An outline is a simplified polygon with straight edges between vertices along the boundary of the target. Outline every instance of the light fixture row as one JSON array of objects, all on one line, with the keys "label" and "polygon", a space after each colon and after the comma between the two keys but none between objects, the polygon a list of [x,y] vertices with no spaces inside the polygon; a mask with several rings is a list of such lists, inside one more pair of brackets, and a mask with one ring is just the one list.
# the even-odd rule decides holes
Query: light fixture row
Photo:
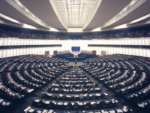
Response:
[{"label": "light fixture row", "polygon": [[90,18],[90,16],[93,12],[94,13],[96,5],[97,5],[98,1],[99,0],[52,0],[55,5],[56,9],[60,16],[63,21],[68,28],[82,28],[85,24]]},{"label": "light fixture row", "polygon": [[42,24],[40,25],[44,25],[42,26],[49,28],[51,27],[49,26],[37,17],[30,11],[18,0],[13,0],[21,9],[31,16],[35,19],[37,20],[35,21],[39,21],[38,22]]},{"label": "light fixture row", "polygon": [[124,14],[126,12],[137,3],[141,0],[133,0],[122,10],[114,17],[113,18],[103,25],[103,26],[107,26],[108,25],[117,18]]}]

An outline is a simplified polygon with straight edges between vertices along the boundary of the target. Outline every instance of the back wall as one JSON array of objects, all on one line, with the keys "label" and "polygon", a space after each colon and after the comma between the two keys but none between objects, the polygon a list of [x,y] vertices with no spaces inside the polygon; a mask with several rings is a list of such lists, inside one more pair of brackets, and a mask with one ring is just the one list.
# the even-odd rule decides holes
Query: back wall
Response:
[{"label": "back wall", "polygon": [[31,54],[37,54],[41,55],[45,54],[45,51],[49,51],[50,55],[51,55],[55,54],[52,52],[56,50],[59,51],[63,51],[67,50],[71,51],[71,47],[74,46],[80,46],[80,51],[85,50],[89,51],[96,50],[97,55],[101,55],[101,51],[106,51],[106,54],[117,54],[115,53],[121,54],[125,54],[141,56],[150,57],[150,49],[140,48],[131,48],[125,47],[127,48],[119,47],[89,47],[88,44],[97,44],[118,45],[150,45],[150,38],[129,38],[106,40],[45,40],[27,39],[9,38],[1,38],[0,41],[0,46],[4,46],[23,45],[45,45],[56,44],[60,44],[63,46],[59,47],[44,47],[26,48],[4,49],[0,49],[0,58],[7,57],[22,55]]}]

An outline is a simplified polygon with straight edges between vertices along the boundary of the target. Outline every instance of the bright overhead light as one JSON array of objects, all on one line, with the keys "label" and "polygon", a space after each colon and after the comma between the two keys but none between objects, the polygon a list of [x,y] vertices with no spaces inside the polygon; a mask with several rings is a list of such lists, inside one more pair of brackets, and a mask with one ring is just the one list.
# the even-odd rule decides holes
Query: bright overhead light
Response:
[{"label": "bright overhead light", "polygon": [[[130,13],[138,7],[143,4],[146,0],[132,0],[128,5],[115,16],[103,25],[100,27],[104,28],[109,26],[110,25],[111,25],[124,17]],[[138,5],[135,5],[136,3]],[[134,7],[131,6],[133,6],[134,4]]]},{"label": "bright overhead light", "polygon": [[135,4],[137,0],[135,0],[131,2],[130,7],[134,5]]},{"label": "bright overhead light", "polygon": [[36,27],[26,24],[22,24],[24,25],[21,27],[25,28],[36,29],[38,29]]},{"label": "bright overhead light", "polygon": [[123,14],[123,12],[120,12],[119,15]]},{"label": "bright overhead light", "polygon": [[[47,28],[50,28],[50,26],[46,24],[46,23],[42,21],[38,18],[31,12],[18,0],[6,0],[7,2],[15,8],[29,18],[40,25],[41,25]],[[18,6],[20,7],[15,7]],[[13,4],[14,5],[12,5],[12,4]]]},{"label": "bright overhead light", "polygon": [[0,13],[0,17],[1,17],[12,22],[16,23],[20,23],[20,22],[7,16]]},{"label": "bright overhead light", "polygon": [[[24,28],[37,29],[36,27],[26,24],[23,23],[9,17],[0,13],[0,17],[1,17],[12,22],[17,23],[21,25],[22,25],[23,29]],[[4,22],[0,20],[0,23],[4,23]]]},{"label": "bright overhead light", "polygon": [[52,6],[56,8],[58,14],[60,15],[61,19],[65,25],[69,28],[82,28],[86,23],[87,22],[89,21],[91,17],[90,16],[96,11],[94,10],[98,7],[96,7],[99,2],[99,0],[51,0],[51,2],[53,2],[55,6]]},{"label": "bright overhead light", "polygon": [[39,21],[42,21],[38,18],[35,18]]},{"label": "bright overhead light", "polygon": [[31,13],[31,14],[35,19],[35,15]]},{"label": "bright overhead light", "polygon": [[122,12],[124,12],[128,9],[126,8],[122,10],[124,11]]},{"label": "bright overhead light", "polygon": [[21,7],[23,7],[19,1],[16,3]]},{"label": "bright overhead light", "polygon": [[92,30],[93,32],[100,31],[101,31],[101,28],[99,27],[100,28],[96,28]]},{"label": "bright overhead light", "polygon": [[29,10],[27,9],[24,10],[27,12],[29,12]]},{"label": "bright overhead light", "polygon": [[50,28],[50,32],[51,31],[57,32],[60,31],[54,28]]},{"label": "bright overhead light", "polygon": [[150,14],[147,15],[142,17],[130,22],[129,24],[137,23],[137,22],[141,21],[150,17]]},{"label": "bright overhead light", "polygon": [[113,29],[117,29],[126,28],[128,27],[127,24],[122,24],[124,25],[120,25],[118,26],[113,28]]}]

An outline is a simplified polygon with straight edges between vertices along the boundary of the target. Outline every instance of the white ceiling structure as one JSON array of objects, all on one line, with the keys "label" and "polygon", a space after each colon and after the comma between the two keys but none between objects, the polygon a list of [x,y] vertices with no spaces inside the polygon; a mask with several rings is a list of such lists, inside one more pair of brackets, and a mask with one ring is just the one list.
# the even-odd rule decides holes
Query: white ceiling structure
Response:
[{"label": "white ceiling structure", "polygon": [[113,24],[114,23],[127,15],[139,6],[147,0],[133,0],[123,9],[115,16],[103,25],[99,27],[104,28]]},{"label": "white ceiling structure", "polygon": [[7,25],[20,27],[47,31],[72,32],[82,32],[101,31],[117,29],[125,28],[135,26],[147,24],[150,24],[150,20],[149,22],[150,16],[150,9],[149,11],[150,0],[0,0],[0,24],[5,24]]},{"label": "white ceiling structure", "polygon": [[97,10],[101,2],[101,0],[50,0],[50,2],[52,5],[55,12],[60,20],[64,26],[64,27],[69,28],[85,28],[86,25],[90,22]]}]

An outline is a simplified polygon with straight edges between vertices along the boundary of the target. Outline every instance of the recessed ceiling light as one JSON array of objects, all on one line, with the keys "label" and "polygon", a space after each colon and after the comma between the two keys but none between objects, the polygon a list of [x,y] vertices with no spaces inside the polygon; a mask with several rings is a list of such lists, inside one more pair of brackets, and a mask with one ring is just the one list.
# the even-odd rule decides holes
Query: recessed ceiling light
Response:
[{"label": "recessed ceiling light", "polygon": [[21,7],[23,7],[20,2],[17,2],[17,4]]},{"label": "recessed ceiling light", "polygon": [[135,1],[131,2],[130,7],[134,5],[137,1],[138,0],[133,0]]},{"label": "recessed ceiling light", "polygon": [[20,23],[20,22],[14,19],[7,16],[0,13],[0,17],[1,17],[12,22],[16,23]]},{"label": "recessed ceiling light", "polygon": [[24,10],[27,12],[29,12],[29,10],[27,9]]}]

